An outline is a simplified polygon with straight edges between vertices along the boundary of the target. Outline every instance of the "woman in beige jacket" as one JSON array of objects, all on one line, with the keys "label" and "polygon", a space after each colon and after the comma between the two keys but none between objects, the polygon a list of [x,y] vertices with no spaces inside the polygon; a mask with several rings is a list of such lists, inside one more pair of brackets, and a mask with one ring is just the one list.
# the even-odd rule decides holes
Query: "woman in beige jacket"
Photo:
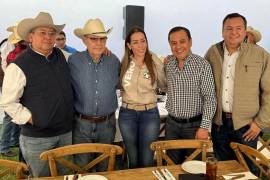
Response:
[{"label": "woman in beige jacket", "polygon": [[123,92],[122,95],[122,105],[119,116],[119,124],[121,132],[127,151],[129,162],[129,168],[134,168],[152,166],[153,164],[153,153],[150,148],[150,144],[158,139],[160,124],[160,118],[157,106],[157,98],[155,91],[157,87],[161,88],[165,88],[165,77],[163,63],[157,56],[149,51],[146,34],[142,29],[136,27],[131,29],[125,40],[125,53],[122,61],[120,79]]}]

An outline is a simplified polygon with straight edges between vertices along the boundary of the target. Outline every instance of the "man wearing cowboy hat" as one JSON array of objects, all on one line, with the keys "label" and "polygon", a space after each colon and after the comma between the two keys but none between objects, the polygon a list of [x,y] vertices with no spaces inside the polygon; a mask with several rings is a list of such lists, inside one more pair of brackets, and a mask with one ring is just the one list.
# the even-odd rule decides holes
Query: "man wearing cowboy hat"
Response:
[{"label": "man wearing cowboy hat", "polygon": [[[19,144],[19,126],[13,122],[12,123],[12,119],[5,111],[4,115],[5,114],[3,119],[2,132],[0,145],[0,149],[1,155],[5,156],[10,157],[16,156],[16,153],[9,148],[20,145]],[[9,53],[6,59],[7,66],[8,65],[13,61],[14,61],[17,56],[22,53],[25,48],[26,50],[27,44],[26,46],[25,41],[20,38],[17,32],[17,24],[14,26],[12,26],[6,29],[10,32],[12,32],[9,36],[7,42],[13,44],[16,48],[10,52]]]},{"label": "man wearing cowboy hat", "polygon": [[[13,121],[21,126],[20,145],[24,159],[29,166],[31,172],[34,177],[45,176],[50,176],[48,163],[39,159],[40,153],[50,149],[71,144],[72,140],[73,104],[73,96],[68,66],[65,58],[63,54],[58,48],[54,48],[56,34],[64,28],[64,25],[55,25],[50,14],[42,12],[40,12],[37,17],[24,19],[18,24],[17,29],[18,34],[21,38],[30,42],[30,46],[12,63],[6,69],[3,85],[3,91],[0,103],[2,107],[13,119]],[[63,168],[58,170],[59,174],[65,173]]]},{"label": "man wearing cowboy hat", "polygon": [[[246,35],[246,26],[247,22],[244,16],[237,13],[227,14],[223,21],[222,33],[224,40],[210,47],[205,57],[210,63],[213,70],[216,89],[217,101],[217,109],[212,127],[212,137],[214,153],[219,160],[225,160],[236,159],[234,152],[230,147],[230,142],[237,142],[256,148],[259,134],[262,129],[269,126],[270,118],[270,64],[270,57],[269,53],[259,46],[255,46],[249,43],[242,43]],[[252,172],[257,172],[251,162],[248,162]]]},{"label": "man wearing cowboy hat", "polygon": [[252,27],[250,26],[248,26],[247,29],[247,36],[246,36],[248,44],[249,43],[256,44],[260,41],[262,37],[260,32]]},{"label": "man wearing cowboy hat", "polygon": [[[115,111],[118,106],[116,91],[120,66],[120,61],[113,53],[110,57],[103,54],[106,45],[107,37],[111,30],[106,31],[103,24],[100,19],[89,19],[83,28],[78,28],[74,30],[74,34],[82,40],[87,49],[82,52],[76,53],[70,56],[68,61],[70,69],[72,83],[75,95],[75,109],[77,113],[76,120],[76,124],[73,133],[73,144],[84,143],[105,143],[109,144],[114,141],[115,133]],[[75,158],[76,163],[83,165],[89,162],[93,158],[89,155],[77,155]],[[97,171],[107,170],[107,162],[104,162],[97,167]]]}]

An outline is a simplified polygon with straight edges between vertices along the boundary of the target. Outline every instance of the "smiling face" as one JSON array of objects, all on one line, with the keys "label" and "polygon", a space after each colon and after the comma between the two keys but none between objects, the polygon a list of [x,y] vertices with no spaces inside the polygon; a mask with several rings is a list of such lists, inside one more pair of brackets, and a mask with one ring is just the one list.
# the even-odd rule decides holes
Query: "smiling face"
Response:
[{"label": "smiling face", "polygon": [[102,37],[91,35],[87,35],[83,36],[83,41],[84,43],[87,47],[88,52],[93,59],[95,60],[99,60],[99,59],[104,51],[105,51],[106,45],[107,37]]},{"label": "smiling face", "polygon": [[29,40],[33,49],[38,52],[46,56],[50,54],[53,49],[55,43],[56,35],[56,30],[52,28],[46,27],[38,27],[29,33]]},{"label": "smiling face", "polygon": [[127,43],[128,48],[131,49],[132,52],[136,60],[136,58],[144,58],[147,50],[147,42],[146,38],[142,32],[136,32],[132,34],[130,38],[130,43]]},{"label": "smiling face", "polygon": [[55,43],[56,47],[63,49],[65,47],[66,41],[66,37],[62,34],[57,34],[56,39],[56,45]]},{"label": "smiling face", "polygon": [[169,42],[171,49],[171,50],[173,54],[177,59],[178,61],[180,60],[184,61],[185,59],[189,54],[192,44],[192,39],[189,38],[187,34],[184,30],[179,30],[181,31],[177,31],[170,34],[169,38]]},{"label": "smiling face", "polygon": [[227,48],[230,52],[230,49],[235,50],[238,48],[243,41],[246,35],[246,31],[244,22],[242,18],[240,17],[237,17],[228,19],[224,22],[223,31],[223,37]]}]

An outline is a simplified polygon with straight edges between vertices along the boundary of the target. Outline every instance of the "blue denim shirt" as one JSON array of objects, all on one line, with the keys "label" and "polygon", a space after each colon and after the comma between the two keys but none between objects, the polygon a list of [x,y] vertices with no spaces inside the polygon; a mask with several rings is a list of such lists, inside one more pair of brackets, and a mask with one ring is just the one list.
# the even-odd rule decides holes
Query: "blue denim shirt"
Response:
[{"label": "blue denim shirt", "polygon": [[118,82],[120,69],[120,62],[118,58],[114,55],[108,56],[102,55],[99,63],[95,63],[87,51],[78,52],[70,56],[68,61],[70,69],[71,79],[72,85],[74,90],[75,110],[79,113],[87,115],[93,115],[102,116],[107,115],[113,112],[117,109],[118,105],[116,90]]},{"label": "blue denim shirt", "polygon": [[69,53],[74,54],[72,53],[78,52],[76,49],[67,45],[64,45],[66,46],[62,49]]}]

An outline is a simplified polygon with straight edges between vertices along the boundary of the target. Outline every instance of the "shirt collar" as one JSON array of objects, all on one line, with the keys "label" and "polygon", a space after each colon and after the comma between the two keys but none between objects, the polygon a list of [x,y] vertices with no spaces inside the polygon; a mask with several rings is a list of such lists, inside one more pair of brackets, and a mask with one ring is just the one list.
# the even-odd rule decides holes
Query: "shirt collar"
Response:
[{"label": "shirt collar", "polygon": [[[226,55],[231,56],[232,54],[230,54],[228,50],[227,49],[225,42],[223,42],[224,55],[225,53]],[[241,44],[237,49],[237,51],[233,53],[234,54],[235,53],[239,53],[241,49],[242,43]]]},{"label": "shirt collar", "polygon": [[103,58],[104,56],[102,53],[100,58],[98,62],[99,63],[96,63],[90,55],[87,49],[85,51],[87,57],[92,63],[98,64],[104,61],[103,59],[105,58]]},{"label": "shirt collar", "polygon": [[46,56],[43,54],[37,51],[32,48],[31,44],[29,44],[29,46],[32,50],[38,54],[47,58],[52,54],[53,50]]},{"label": "shirt collar", "polygon": [[[192,59],[193,54],[191,50],[190,51],[187,57],[185,58],[184,63],[184,64],[189,63],[190,63],[191,60],[192,62],[193,57]],[[173,60],[177,65],[178,63],[177,58],[174,56],[172,56],[172,59],[170,60]]]}]

